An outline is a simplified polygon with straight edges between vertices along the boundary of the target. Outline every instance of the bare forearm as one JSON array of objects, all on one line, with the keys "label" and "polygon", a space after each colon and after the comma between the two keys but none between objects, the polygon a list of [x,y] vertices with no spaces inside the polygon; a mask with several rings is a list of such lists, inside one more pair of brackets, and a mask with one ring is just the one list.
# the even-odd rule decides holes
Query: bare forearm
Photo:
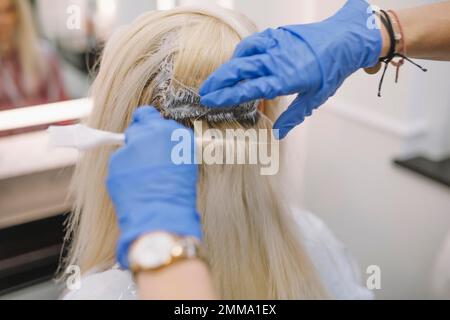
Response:
[{"label": "bare forearm", "polygon": [[[406,48],[406,52],[409,57],[421,59],[440,60],[450,60],[450,1],[447,1],[439,3],[397,11],[398,17],[403,28],[404,37]],[[389,39],[385,30],[383,30],[383,37],[384,41],[383,52],[383,56],[389,51]],[[396,49],[400,52],[401,47]]]},{"label": "bare forearm", "polygon": [[159,271],[151,272],[143,272],[137,275],[137,280],[140,298],[146,300],[209,300],[216,299],[216,295],[213,287],[210,273],[206,264],[199,260],[187,260],[172,265]]}]

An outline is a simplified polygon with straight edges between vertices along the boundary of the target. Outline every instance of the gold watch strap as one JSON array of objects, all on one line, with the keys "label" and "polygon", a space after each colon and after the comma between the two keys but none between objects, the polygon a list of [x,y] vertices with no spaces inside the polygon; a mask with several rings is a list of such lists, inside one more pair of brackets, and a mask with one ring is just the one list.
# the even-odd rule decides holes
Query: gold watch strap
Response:
[{"label": "gold watch strap", "polygon": [[155,268],[147,268],[136,263],[132,263],[130,267],[133,274],[135,275],[141,272],[152,272],[159,271],[176,263],[192,259],[198,259],[207,264],[208,264],[206,257],[206,250],[203,244],[197,238],[193,237],[182,237],[171,235],[175,240],[175,244],[171,250],[170,259],[163,264]]}]

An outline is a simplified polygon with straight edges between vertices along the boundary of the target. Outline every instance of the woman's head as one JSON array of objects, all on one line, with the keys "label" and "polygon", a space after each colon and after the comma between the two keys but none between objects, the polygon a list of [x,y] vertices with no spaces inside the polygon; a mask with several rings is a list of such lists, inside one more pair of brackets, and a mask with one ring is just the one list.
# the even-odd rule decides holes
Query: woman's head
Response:
[{"label": "woman's head", "polygon": [[[201,165],[200,170],[198,205],[214,280],[221,296],[229,299],[258,298],[317,298],[325,296],[308,256],[303,249],[298,233],[279,195],[275,194],[274,179],[261,175],[259,165]],[[94,108],[88,122],[91,127],[110,131],[123,132],[131,121],[132,114],[137,107],[155,102],[156,107],[164,114],[164,106],[158,104],[158,75],[168,58],[173,59],[173,78],[180,84],[195,92],[206,78],[233,54],[234,49],[241,39],[257,30],[245,17],[224,9],[207,10],[195,8],[178,8],[170,11],[147,13],[138,18],[135,22],[116,33],[108,42],[102,59],[99,73],[92,88]],[[114,250],[118,232],[115,213],[104,186],[107,165],[112,149],[103,148],[85,154],[76,171],[74,180],[75,200],[75,209],[69,225],[69,234],[74,236],[68,263],[79,265],[84,272],[100,266],[111,266],[115,256]],[[272,123],[264,116],[251,123],[227,119],[220,123],[214,122],[206,124],[220,130],[241,128],[247,126],[270,131]],[[188,119],[184,124],[189,125],[196,119]]]},{"label": "woman's head", "polygon": [[15,0],[0,0],[0,52],[5,51],[13,47],[15,38],[18,21],[17,5]]},{"label": "woman's head", "polygon": [[38,34],[35,26],[31,8],[30,0],[0,0],[0,61],[3,55],[10,54],[14,49],[14,54],[18,55],[22,73],[22,80],[27,93],[34,93],[40,80],[44,77],[47,67],[44,61],[39,42]]},{"label": "woman's head", "polygon": [[33,42],[29,45],[35,45],[35,41],[37,40],[37,34],[33,20],[33,17],[30,2],[29,0],[0,0],[0,49],[21,49],[20,47],[25,45],[25,42]]},{"label": "woman's head", "polygon": [[[170,78],[195,92],[206,78],[223,63],[231,57],[236,46],[242,38],[257,30],[246,18],[232,11],[214,9],[215,16],[202,9],[192,7],[190,8],[179,8],[168,11],[158,11],[147,13],[138,18],[132,25],[127,26],[116,32],[107,44],[101,62],[100,71],[92,90],[95,104],[109,105],[109,111],[119,113],[115,115],[111,114],[111,118],[124,119],[126,125],[130,119],[130,111],[140,106],[152,103],[163,112],[163,107],[158,99],[158,86],[160,82],[161,67],[167,68],[168,61],[173,64],[168,72],[172,73]],[[123,127],[107,127],[107,129],[123,131]],[[113,125],[108,118],[104,125]],[[117,104],[122,108],[111,108]],[[219,17],[225,17],[226,21]]]}]

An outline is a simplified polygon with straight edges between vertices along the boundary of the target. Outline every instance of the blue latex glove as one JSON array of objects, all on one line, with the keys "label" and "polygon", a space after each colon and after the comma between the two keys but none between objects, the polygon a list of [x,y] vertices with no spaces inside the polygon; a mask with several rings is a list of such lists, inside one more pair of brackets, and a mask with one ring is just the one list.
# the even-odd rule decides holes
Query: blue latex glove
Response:
[{"label": "blue latex glove", "polygon": [[370,29],[368,22],[372,14],[366,1],[359,0],[349,0],[343,8],[334,16],[322,22],[312,24],[287,26],[258,33],[243,40],[238,46],[231,61],[219,68],[203,85],[200,90],[202,104],[212,107],[236,105],[261,98],[270,99],[280,96],[298,93],[298,96],[289,108],[275,123],[274,129],[279,129],[279,137],[284,138],[292,128],[303,122],[306,116],[310,116],[315,109],[325,103],[328,98],[334,95],[345,79],[360,68],[374,66],[377,62],[382,49],[382,37],[379,29]]},{"label": "blue latex glove", "polygon": [[117,253],[118,261],[123,267],[128,268],[128,252],[130,245],[142,235],[156,231],[165,231],[182,236],[193,236],[202,239],[200,219],[196,209],[196,193],[198,173],[198,167],[194,164],[175,165],[171,159],[172,148],[180,142],[172,142],[171,137],[174,130],[183,128],[190,136],[191,142],[191,160],[195,155],[193,132],[172,120],[165,120],[154,107],[142,107],[135,112],[132,123],[126,132],[126,145],[113,154],[110,160],[107,187],[111,198],[115,206],[121,233],[118,243]]}]

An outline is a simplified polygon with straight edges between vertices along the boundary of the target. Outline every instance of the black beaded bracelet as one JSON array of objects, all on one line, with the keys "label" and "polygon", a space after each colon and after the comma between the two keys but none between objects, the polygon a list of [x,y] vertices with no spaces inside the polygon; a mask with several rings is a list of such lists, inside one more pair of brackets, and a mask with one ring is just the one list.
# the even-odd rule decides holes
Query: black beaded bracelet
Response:
[{"label": "black beaded bracelet", "polygon": [[378,91],[378,97],[381,97],[381,91],[387,69],[392,60],[396,57],[400,57],[406,60],[421,69],[422,71],[427,72],[428,70],[424,68],[410,59],[404,55],[396,51],[396,42],[395,33],[392,21],[390,16],[385,10],[380,10],[381,13],[379,15],[380,19],[387,31],[389,35],[390,43],[390,47],[388,53],[385,57],[380,58],[378,64],[374,69],[377,71],[368,73],[376,73],[379,69],[379,64],[385,63],[381,79],[380,79]]},{"label": "black beaded bracelet", "polygon": [[381,9],[381,13],[380,18],[383,24],[388,32],[390,40],[390,48],[388,52],[387,56],[383,57],[379,59],[380,62],[384,62],[389,61],[386,63],[388,63],[395,57],[396,51],[395,32],[393,27],[392,22],[388,13]]}]

